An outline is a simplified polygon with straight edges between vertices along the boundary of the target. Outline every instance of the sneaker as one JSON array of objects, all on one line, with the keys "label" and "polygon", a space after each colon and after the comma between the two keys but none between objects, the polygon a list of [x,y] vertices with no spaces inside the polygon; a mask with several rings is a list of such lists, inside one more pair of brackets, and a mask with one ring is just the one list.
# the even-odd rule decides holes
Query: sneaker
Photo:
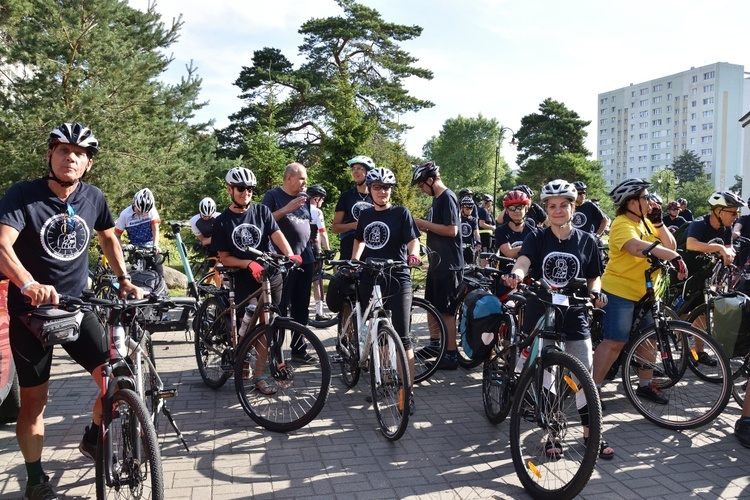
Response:
[{"label": "sneaker", "polygon": [[704,351],[699,353],[696,362],[710,367],[714,367],[717,366],[717,361],[710,356],[709,354]]},{"label": "sneaker", "polygon": [[329,314],[322,314],[316,313],[315,317],[315,321],[322,322],[331,320],[335,317],[334,316]]},{"label": "sneaker", "polygon": [[744,447],[750,448],[750,417],[742,417],[736,421],[735,428],[735,435],[740,442]]},{"label": "sneaker", "polygon": [[667,405],[669,400],[653,383],[647,386],[642,386],[637,389],[636,395],[642,397],[658,404]]},{"label": "sneaker", "polygon": [[457,353],[449,354],[451,353],[445,353],[438,363],[437,368],[439,370],[456,370],[458,367],[458,360]]},{"label": "sneaker", "polygon": [[291,357],[291,361],[293,361],[302,364],[312,365],[317,363],[317,359],[306,352],[301,353],[292,353]]},{"label": "sneaker", "polygon": [[49,482],[49,477],[45,475],[42,483],[31,486],[27,485],[23,498],[26,500],[58,500],[58,498],[51,486]]},{"label": "sneaker", "polygon": [[96,452],[96,444],[94,441],[93,445],[88,438],[88,435],[90,431],[90,427],[86,426],[85,432],[82,438],[78,448],[82,455],[91,460],[95,460]]}]

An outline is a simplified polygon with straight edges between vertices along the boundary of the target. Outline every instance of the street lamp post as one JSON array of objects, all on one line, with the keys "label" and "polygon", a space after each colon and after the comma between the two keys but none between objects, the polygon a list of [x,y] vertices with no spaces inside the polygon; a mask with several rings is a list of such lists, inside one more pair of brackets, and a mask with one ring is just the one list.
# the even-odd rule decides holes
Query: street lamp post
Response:
[{"label": "street lamp post", "polygon": [[497,180],[500,157],[500,151],[504,137],[505,131],[510,131],[512,135],[511,138],[511,144],[515,144],[515,132],[508,127],[501,125],[499,131],[498,141],[496,145],[496,151],[494,176],[493,191],[493,219],[497,218],[496,217],[496,208],[498,204],[497,193]]}]

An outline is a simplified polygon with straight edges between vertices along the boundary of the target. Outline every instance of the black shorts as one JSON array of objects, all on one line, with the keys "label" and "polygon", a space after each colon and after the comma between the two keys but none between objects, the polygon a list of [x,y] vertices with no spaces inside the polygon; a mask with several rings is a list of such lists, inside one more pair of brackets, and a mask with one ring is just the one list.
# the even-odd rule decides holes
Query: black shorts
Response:
[{"label": "black shorts", "polygon": [[457,300],[462,283],[463,277],[463,270],[441,270],[437,271],[432,271],[427,273],[425,288],[425,299],[431,303],[441,314],[455,314],[457,304]]},{"label": "black shorts", "polygon": [[[34,387],[49,381],[54,346],[43,348],[40,342],[18,317],[11,315],[9,327],[10,342],[21,387]],[[103,327],[97,316],[92,311],[84,311],[79,337],[76,341],[60,345],[75,361],[90,373],[99,366],[109,361],[109,343]]]}]

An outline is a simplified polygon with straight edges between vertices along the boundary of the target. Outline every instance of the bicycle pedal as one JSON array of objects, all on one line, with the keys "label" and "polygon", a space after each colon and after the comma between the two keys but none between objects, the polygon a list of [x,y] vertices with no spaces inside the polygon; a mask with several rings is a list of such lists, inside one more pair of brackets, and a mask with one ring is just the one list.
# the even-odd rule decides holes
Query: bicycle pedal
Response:
[{"label": "bicycle pedal", "polygon": [[339,355],[332,355],[328,358],[330,359],[330,363],[343,363],[344,361],[343,356]]},{"label": "bicycle pedal", "polygon": [[166,399],[176,397],[178,393],[177,394],[177,389],[167,389],[169,390],[164,390],[159,392],[159,397],[162,399]]}]

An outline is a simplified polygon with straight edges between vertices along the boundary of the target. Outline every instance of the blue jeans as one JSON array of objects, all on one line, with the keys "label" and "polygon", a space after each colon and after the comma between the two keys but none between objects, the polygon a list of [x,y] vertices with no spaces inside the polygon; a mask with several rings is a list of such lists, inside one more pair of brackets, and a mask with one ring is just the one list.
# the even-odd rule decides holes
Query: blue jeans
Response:
[{"label": "blue jeans", "polygon": [[[603,321],[603,336],[605,340],[627,343],[630,338],[630,334],[633,322],[633,316],[638,302],[626,299],[605,291],[608,299],[608,304],[603,308],[604,312]],[[646,315],[642,328],[653,323],[653,319],[650,315]]]}]

